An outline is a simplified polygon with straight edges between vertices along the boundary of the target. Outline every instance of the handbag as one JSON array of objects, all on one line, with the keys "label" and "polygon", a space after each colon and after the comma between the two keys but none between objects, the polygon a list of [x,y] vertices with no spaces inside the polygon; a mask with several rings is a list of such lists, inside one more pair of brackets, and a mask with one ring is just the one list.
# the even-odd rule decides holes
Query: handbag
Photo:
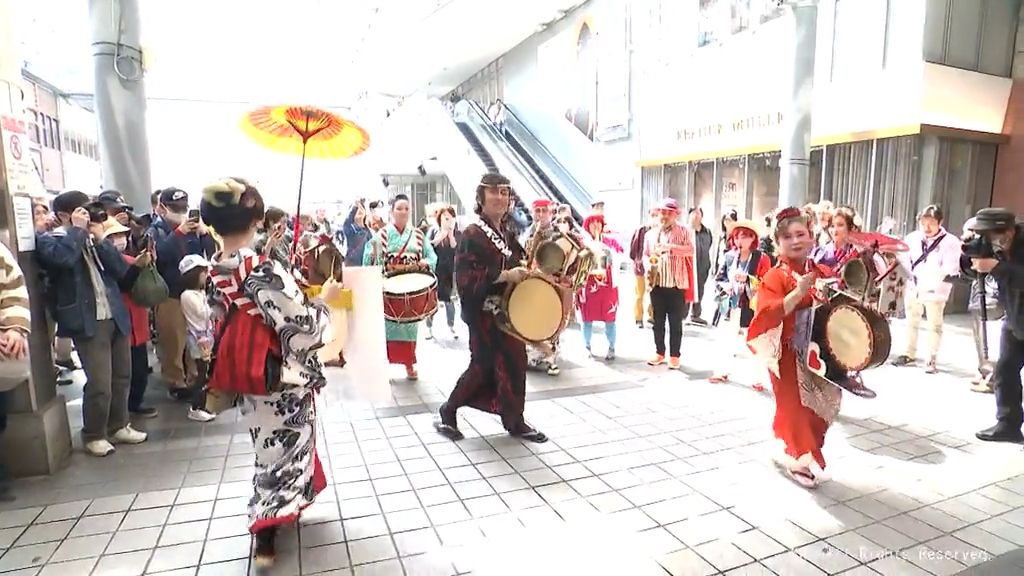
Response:
[{"label": "handbag", "polygon": [[145,308],[153,308],[167,300],[169,296],[169,289],[166,283],[162,277],[152,264],[141,269],[130,294],[133,301]]}]

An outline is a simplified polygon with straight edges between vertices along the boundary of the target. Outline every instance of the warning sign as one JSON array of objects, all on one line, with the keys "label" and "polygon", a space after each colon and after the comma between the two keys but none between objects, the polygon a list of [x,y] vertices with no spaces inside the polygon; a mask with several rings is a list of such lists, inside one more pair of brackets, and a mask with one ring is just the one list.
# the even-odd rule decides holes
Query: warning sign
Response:
[{"label": "warning sign", "polygon": [[28,149],[28,135],[26,122],[10,116],[0,115],[0,132],[4,146],[4,164],[9,194],[14,195],[22,194],[31,196],[45,194],[45,190],[31,160],[25,153]]},{"label": "warning sign", "polygon": [[34,251],[34,227],[33,223],[31,197],[45,194],[45,188],[31,160],[25,153],[28,149],[28,140],[27,124],[22,120],[10,116],[0,115],[0,139],[3,143],[3,164],[6,177],[6,186],[14,208],[14,220],[19,251]]}]

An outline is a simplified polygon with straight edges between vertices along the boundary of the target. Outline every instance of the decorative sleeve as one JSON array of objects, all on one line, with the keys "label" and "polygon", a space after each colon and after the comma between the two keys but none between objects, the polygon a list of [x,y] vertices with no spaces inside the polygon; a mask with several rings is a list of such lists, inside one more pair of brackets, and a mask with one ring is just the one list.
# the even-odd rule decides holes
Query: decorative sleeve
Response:
[{"label": "decorative sleeve", "polygon": [[387,237],[382,234],[372,234],[366,242],[362,262],[363,266],[381,265],[383,262],[383,256],[388,247],[383,244],[381,237]]},{"label": "decorative sleeve", "polygon": [[784,298],[792,287],[792,280],[784,268],[773,268],[765,274],[757,294],[755,312],[747,332],[747,345],[757,359],[765,363],[774,375],[778,376],[782,342],[782,327],[785,316]]},{"label": "decorative sleeve", "polygon": [[459,296],[468,310],[480,310],[492,286],[496,283],[502,267],[500,256],[488,245],[489,241],[479,227],[470,225],[464,232],[458,244],[456,254],[456,283]]},{"label": "decorative sleeve", "polygon": [[425,235],[421,243],[422,247],[422,258],[427,261],[431,271],[436,271],[437,261],[438,260],[435,248]]},{"label": "decorative sleeve", "polygon": [[280,264],[272,260],[265,260],[256,266],[244,281],[243,290],[256,306],[267,324],[276,331],[280,340],[283,355],[298,359],[303,365],[313,352],[322,346],[331,319],[327,306],[318,301],[307,301],[294,279]]},{"label": "decorative sleeve", "polygon": [[29,334],[31,327],[31,316],[29,308],[29,296],[23,275],[16,258],[4,244],[0,243],[0,330],[17,330],[25,334]]}]

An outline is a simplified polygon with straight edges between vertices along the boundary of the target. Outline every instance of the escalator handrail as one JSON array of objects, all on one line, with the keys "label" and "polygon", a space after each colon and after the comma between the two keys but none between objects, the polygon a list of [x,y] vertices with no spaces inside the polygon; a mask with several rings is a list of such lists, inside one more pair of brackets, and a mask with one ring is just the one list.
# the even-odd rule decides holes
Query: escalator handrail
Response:
[{"label": "escalator handrail", "polygon": [[531,185],[540,195],[550,197],[551,193],[530,167],[523,161],[501,133],[496,128],[478,103],[469,99],[468,103],[469,107],[477,117],[477,122],[488,134],[495,143],[505,147],[506,157],[522,175],[528,179]]},{"label": "escalator handrail", "polygon": [[521,143],[515,143],[503,133],[487,115],[480,104],[474,101],[468,101],[468,108],[476,115],[476,119],[484,128],[495,142],[504,146],[508,159],[525,175],[530,177],[532,186],[550,199],[570,207],[573,218],[578,222],[583,222],[584,212],[577,207],[574,202],[565,197],[565,193],[545,174],[543,170],[528,153],[524,154],[519,148],[523,148]]},{"label": "escalator handrail", "polygon": [[581,199],[592,203],[593,197],[589,192],[557,158],[530,129],[508,105],[502,102],[501,107],[507,121],[511,118],[527,134],[531,137],[538,148],[543,151],[554,167],[558,169],[568,182],[576,188],[580,193]]}]

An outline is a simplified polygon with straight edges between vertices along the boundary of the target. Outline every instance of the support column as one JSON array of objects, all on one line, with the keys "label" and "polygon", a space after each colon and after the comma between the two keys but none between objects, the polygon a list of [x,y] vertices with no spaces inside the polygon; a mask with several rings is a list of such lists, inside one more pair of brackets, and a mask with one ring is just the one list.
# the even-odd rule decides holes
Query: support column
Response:
[{"label": "support column", "polygon": [[140,36],[139,0],[89,0],[95,71],[95,107],[99,130],[99,146],[104,188],[119,190],[129,202],[141,210],[149,207],[149,198],[152,191],[149,154],[145,117],[146,105]]},{"label": "support column", "polygon": [[[72,445],[65,398],[57,394],[50,335],[39,272],[31,241],[19,242],[18,237],[32,236],[31,199],[22,194],[15,199],[12,195],[12,183],[24,183],[25,170],[16,165],[25,159],[5,158],[4,147],[0,147],[0,235],[17,257],[30,295],[31,329],[29,352],[31,371],[29,379],[6,393],[8,414],[6,430],[0,436],[0,455],[7,470],[13,476],[35,476],[55,473],[69,460]],[[14,41],[13,14],[16,2],[11,0],[0,0],[0,114],[18,121],[25,121],[25,107],[20,66]],[[13,138],[15,133],[6,133],[4,138]],[[21,134],[22,140],[27,141],[27,134]],[[15,211],[16,204],[22,208]]]},{"label": "support column", "polygon": [[808,195],[813,97],[813,83],[815,67],[817,12],[817,0],[789,0],[790,17],[793,27],[791,97],[784,119],[784,129],[785,139],[782,147],[779,206],[801,206],[806,203]]}]

